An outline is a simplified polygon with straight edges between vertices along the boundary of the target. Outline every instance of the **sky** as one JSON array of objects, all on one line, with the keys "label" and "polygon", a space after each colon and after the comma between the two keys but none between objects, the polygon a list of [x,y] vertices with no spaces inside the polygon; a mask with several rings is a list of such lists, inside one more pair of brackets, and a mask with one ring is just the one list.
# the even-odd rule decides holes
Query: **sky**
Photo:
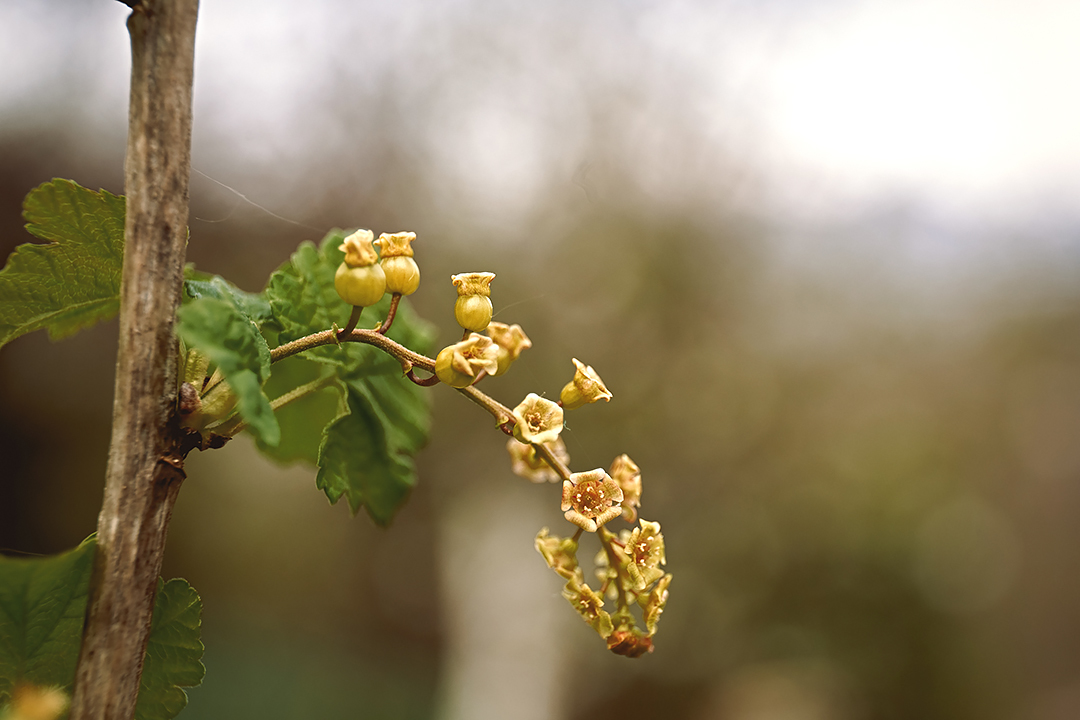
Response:
[{"label": "sky", "polygon": [[[221,139],[243,127],[234,162],[262,163],[304,155],[303,137],[322,137],[342,130],[303,112],[337,81],[363,82],[391,75],[404,57],[419,60],[426,98],[413,103],[430,141],[429,157],[458,175],[477,198],[512,205],[536,190],[536,177],[554,161],[565,174],[580,170],[583,114],[574,72],[592,75],[595,87],[641,84],[640,124],[666,130],[665,116],[681,116],[717,152],[749,164],[763,181],[752,201],[811,214],[834,212],[895,194],[927,199],[961,215],[996,214],[1013,218],[1080,209],[1080,96],[1072,90],[1080,63],[1080,4],[1063,0],[820,0],[816,2],[614,2],[530,4],[458,0],[436,3],[312,2],[300,9],[284,0],[202,2],[197,51],[195,161],[218,170],[199,150],[200,140]],[[49,3],[9,0],[0,5],[0,60],[8,71],[0,78],[0,123],[23,123],[34,108],[63,105],[56,88],[80,88],[79,109],[103,123],[122,124],[127,86],[127,45],[121,21],[128,10],[120,3]],[[482,40],[463,53],[473,55],[480,79],[466,83],[436,71],[451,44],[457,53],[472,31]],[[642,161],[658,167],[657,183],[667,183],[661,167],[670,150],[662,140],[645,138]],[[578,60],[559,65],[558,48],[577,43]]]}]

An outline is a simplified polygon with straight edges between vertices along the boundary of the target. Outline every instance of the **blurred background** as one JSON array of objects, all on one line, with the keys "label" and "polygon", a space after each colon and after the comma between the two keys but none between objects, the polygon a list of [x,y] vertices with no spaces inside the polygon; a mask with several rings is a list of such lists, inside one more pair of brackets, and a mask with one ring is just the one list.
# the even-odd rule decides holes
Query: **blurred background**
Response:
[{"label": "blurred background", "polygon": [[[248,438],[191,458],[169,538],[164,576],[184,576],[203,594],[207,676],[182,717],[532,719],[643,717],[749,720],[1069,720],[1080,717],[1080,101],[1080,5],[1066,0],[736,0],[360,1],[204,0],[197,34],[190,260],[254,292],[299,243],[341,226],[412,232],[424,279],[413,306],[438,327],[440,345],[457,339],[450,273],[493,270],[496,320],[521,324],[534,342],[507,376],[485,381],[486,390],[511,406],[530,391],[555,395],[572,374],[571,356],[597,367],[615,399],[572,412],[564,435],[576,470],[605,466],[625,451],[644,469],[643,517],[663,524],[674,581],[653,654],[636,661],[612,655],[558,594],[562,585],[531,546],[542,525],[568,535],[555,486],[536,487],[510,474],[503,439],[483,412],[443,386],[432,389],[434,428],[412,499],[387,531],[326,502],[309,467],[280,468],[261,459]],[[27,240],[19,205],[30,188],[56,176],[121,193],[129,64],[124,5],[106,0],[2,0],[0,21],[0,257]],[[74,546],[95,528],[108,442],[116,321],[53,345],[39,332],[0,350],[0,546],[6,554],[52,553]]]}]

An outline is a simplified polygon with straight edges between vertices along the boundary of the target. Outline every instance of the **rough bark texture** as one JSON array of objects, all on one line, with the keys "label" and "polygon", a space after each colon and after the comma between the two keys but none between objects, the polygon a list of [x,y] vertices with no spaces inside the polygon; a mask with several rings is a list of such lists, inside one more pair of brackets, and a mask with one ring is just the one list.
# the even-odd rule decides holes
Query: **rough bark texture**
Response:
[{"label": "rough bark texture", "polygon": [[176,343],[172,327],[180,297],[187,230],[194,39],[198,0],[146,0],[134,4],[128,23],[132,46],[132,72],[125,179],[127,206],[119,340],[112,433],[103,505],[99,518],[97,551],[71,710],[72,720],[126,720],[133,718],[168,524],[183,475],[183,456],[172,419],[176,384]]}]

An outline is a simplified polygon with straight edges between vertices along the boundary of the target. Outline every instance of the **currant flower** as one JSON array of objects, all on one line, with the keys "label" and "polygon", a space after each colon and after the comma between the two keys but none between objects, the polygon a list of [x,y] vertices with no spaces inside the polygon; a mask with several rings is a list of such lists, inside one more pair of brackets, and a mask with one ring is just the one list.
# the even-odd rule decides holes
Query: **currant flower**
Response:
[{"label": "currant flower", "polygon": [[659,618],[665,608],[669,593],[668,588],[673,576],[669,573],[664,575],[648,595],[639,596],[638,602],[641,607],[645,624],[650,636],[655,634]]},{"label": "currant flower", "polygon": [[531,347],[532,343],[518,324],[508,325],[497,322],[489,322],[487,329],[489,335],[499,348],[499,369],[493,375],[501,375],[507,371],[523,350]]},{"label": "currant flower", "polygon": [[640,469],[628,455],[622,454],[614,460],[609,471],[610,476],[617,482],[623,491],[624,498],[622,502],[623,516],[627,522],[634,522],[637,518],[637,509],[640,505],[640,501],[642,493],[642,485]]},{"label": "currant flower", "polygon": [[530,392],[526,397],[512,412],[514,418],[516,422],[513,429],[514,437],[522,443],[538,443],[542,444],[556,441],[563,427],[563,410],[557,404]]},{"label": "currant flower", "polygon": [[638,591],[643,590],[665,574],[658,567],[666,563],[664,540],[659,524],[642,519],[638,528],[634,528],[625,544],[625,551],[630,560],[627,570]]},{"label": "currant flower", "polygon": [[413,257],[414,253],[410,243],[416,238],[416,234],[410,231],[391,234],[384,233],[373,243],[378,246],[381,258],[380,263],[386,278],[386,292],[410,295],[417,290],[420,282],[420,271]]},{"label": "currant flower", "polygon": [[377,263],[378,257],[372,245],[373,233],[369,230],[358,230],[345,239],[339,250],[345,251],[345,257],[335,274],[335,288],[340,297],[348,304],[359,307],[374,305],[386,292],[386,279],[382,267]]},{"label": "currant flower", "polygon": [[569,580],[564,587],[562,594],[587,623],[603,638],[607,638],[613,632],[614,628],[611,617],[603,608],[604,602],[602,598],[586,584],[573,580]]},{"label": "currant flower", "polygon": [[585,404],[594,403],[602,399],[608,402],[612,397],[612,395],[594,369],[573,358],[576,369],[574,377],[561,391],[560,396],[563,407],[568,410],[575,409]]},{"label": "currant flower", "polygon": [[618,485],[602,468],[586,472],[572,474],[569,480],[564,480],[561,507],[567,520],[589,532],[596,532],[597,528],[621,514],[622,489]]},{"label": "currant flower", "polygon": [[550,535],[548,528],[544,526],[538,534],[534,544],[536,549],[543,557],[550,568],[569,581],[581,582],[584,577],[578,565],[576,554],[578,543],[572,539]]},{"label": "currant flower", "polygon": [[490,283],[495,277],[495,273],[485,272],[474,272],[453,275],[451,279],[458,292],[458,297],[455,303],[455,317],[460,326],[469,331],[480,332],[487,328],[491,320],[493,310],[490,298]]},{"label": "currant flower", "polygon": [[[534,483],[555,482],[559,480],[559,476],[536,451],[535,447],[531,444],[524,443],[512,438],[507,443],[507,449],[511,457],[513,473]],[[564,443],[560,437],[553,441],[544,444],[563,465],[570,463],[570,459]]]},{"label": "currant flower", "polygon": [[497,348],[490,338],[472,332],[468,338],[442,349],[436,357],[435,372],[440,381],[455,388],[464,388],[476,381],[481,371],[491,374],[497,367]]}]

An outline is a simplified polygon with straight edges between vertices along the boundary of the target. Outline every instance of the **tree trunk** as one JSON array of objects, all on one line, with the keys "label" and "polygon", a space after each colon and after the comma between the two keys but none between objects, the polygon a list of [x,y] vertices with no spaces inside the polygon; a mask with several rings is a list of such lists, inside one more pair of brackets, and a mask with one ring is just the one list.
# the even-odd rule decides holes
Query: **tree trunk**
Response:
[{"label": "tree trunk", "polygon": [[126,222],[119,339],[111,440],[103,504],[98,523],[98,543],[72,702],[71,720],[129,720],[134,714],[169,519],[183,476],[183,458],[173,418],[176,392],[177,348],[172,326],[180,299],[187,231],[194,40],[198,0],[144,0],[133,4],[128,24],[133,49],[127,153],[125,163]]}]

